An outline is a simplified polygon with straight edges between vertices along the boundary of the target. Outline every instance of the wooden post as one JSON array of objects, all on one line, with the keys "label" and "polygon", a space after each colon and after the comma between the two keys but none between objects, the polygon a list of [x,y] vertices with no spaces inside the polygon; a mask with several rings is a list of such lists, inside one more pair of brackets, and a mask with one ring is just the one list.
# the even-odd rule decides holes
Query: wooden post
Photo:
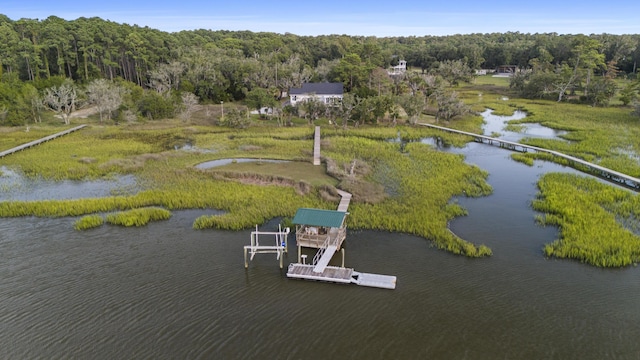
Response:
[{"label": "wooden post", "polygon": [[244,262],[245,268],[248,268],[247,253],[247,248],[244,248]]},{"label": "wooden post", "polygon": [[341,250],[342,258],[342,262],[341,267],[343,267],[344,269],[345,257],[345,251],[344,246]]}]

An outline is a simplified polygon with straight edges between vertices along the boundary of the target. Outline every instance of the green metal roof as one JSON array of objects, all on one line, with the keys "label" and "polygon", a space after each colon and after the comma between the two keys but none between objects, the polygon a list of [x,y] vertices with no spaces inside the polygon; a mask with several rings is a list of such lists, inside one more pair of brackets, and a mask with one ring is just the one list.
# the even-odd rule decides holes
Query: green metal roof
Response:
[{"label": "green metal roof", "polygon": [[338,228],[342,226],[346,213],[347,212],[328,210],[304,208],[299,208],[292,222],[298,225],[305,225]]}]

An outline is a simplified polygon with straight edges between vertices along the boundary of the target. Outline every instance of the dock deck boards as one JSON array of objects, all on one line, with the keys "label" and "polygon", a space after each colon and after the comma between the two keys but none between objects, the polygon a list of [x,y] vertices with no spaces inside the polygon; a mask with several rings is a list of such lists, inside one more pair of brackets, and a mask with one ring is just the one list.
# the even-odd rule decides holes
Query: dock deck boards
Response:
[{"label": "dock deck boards", "polygon": [[395,289],[396,285],[396,276],[366,273],[357,272],[350,268],[346,268],[331,266],[327,266],[322,273],[318,273],[314,272],[314,265],[291,263],[288,268],[287,277],[328,282],[348,284],[350,283],[362,286],[389,289]]},{"label": "dock deck boards", "polygon": [[314,148],[313,165],[319,165],[321,164],[320,157],[320,126],[316,126],[315,128],[314,141]]},{"label": "dock deck boards", "polygon": [[342,283],[352,283],[352,277],[353,269],[349,268],[344,268],[331,266],[327,266],[322,273],[317,273],[313,271],[314,265],[301,264],[297,263],[291,263],[288,268],[287,277],[331,282]]}]

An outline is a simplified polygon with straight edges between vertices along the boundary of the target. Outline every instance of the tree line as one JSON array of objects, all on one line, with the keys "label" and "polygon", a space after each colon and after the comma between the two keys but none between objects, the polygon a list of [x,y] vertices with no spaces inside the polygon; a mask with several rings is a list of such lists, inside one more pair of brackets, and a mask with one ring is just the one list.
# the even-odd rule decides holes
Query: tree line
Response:
[{"label": "tree line", "polygon": [[[0,121],[14,125],[37,120],[39,111],[61,105],[51,103],[63,94],[88,101],[90,93],[94,102],[101,97],[96,87],[116,86],[116,94],[108,107],[101,106],[107,119],[115,112],[122,117],[124,103],[128,116],[161,117],[187,109],[192,101],[215,102],[260,99],[263,91],[274,98],[306,81],[335,81],[343,83],[354,104],[365,104],[376,111],[366,111],[367,107],[351,113],[363,113],[363,122],[373,113],[394,112],[386,97],[394,97],[393,104],[404,103],[403,110],[420,107],[422,99],[408,99],[419,93],[427,105],[433,104],[436,115],[445,118],[452,116],[444,103],[457,110],[455,94],[443,87],[469,80],[474,69],[492,69],[500,65],[514,65],[525,71],[512,82],[512,87],[528,97],[560,97],[579,89],[587,102],[604,106],[615,90],[611,82],[600,82],[605,77],[635,76],[640,55],[640,35],[594,34],[590,35],[526,34],[518,32],[443,36],[377,37],[337,35],[303,36],[260,32],[196,30],[170,33],[136,25],[120,24],[95,17],[68,21],[52,15],[44,20],[30,19],[12,20],[0,14]],[[390,78],[384,70],[401,59],[406,60],[409,67],[420,70],[422,74]],[[630,104],[637,96],[637,87],[628,89]],[[69,99],[59,112],[74,106]]]}]

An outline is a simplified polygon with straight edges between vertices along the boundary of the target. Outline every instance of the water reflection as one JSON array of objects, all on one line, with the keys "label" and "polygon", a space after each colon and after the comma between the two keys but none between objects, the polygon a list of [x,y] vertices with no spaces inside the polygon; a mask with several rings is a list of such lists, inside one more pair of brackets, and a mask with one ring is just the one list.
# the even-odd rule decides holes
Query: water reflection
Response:
[{"label": "water reflection", "polygon": [[510,120],[520,120],[526,118],[526,112],[518,110],[514,111],[513,115],[509,116],[504,116],[494,115],[493,110],[489,109],[481,113],[484,119],[483,130],[485,135],[511,141],[518,142],[524,138],[539,138],[559,140],[563,140],[562,136],[567,134],[567,131],[553,129],[542,125],[538,123],[526,123],[515,125],[521,130],[517,131],[510,131],[505,128]]}]

